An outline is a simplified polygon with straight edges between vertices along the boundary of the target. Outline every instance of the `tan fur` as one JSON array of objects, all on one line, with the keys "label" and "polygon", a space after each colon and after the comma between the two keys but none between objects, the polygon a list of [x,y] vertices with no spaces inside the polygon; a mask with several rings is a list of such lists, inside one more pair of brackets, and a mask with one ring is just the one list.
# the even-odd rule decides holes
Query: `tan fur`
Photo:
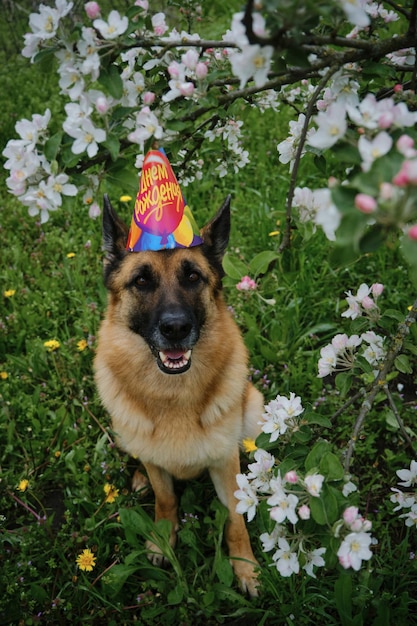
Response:
[{"label": "tan fur", "polygon": [[[177,503],[171,478],[190,479],[208,469],[220,500],[230,510],[226,534],[231,561],[242,588],[252,595],[257,595],[256,564],[243,518],[235,512],[236,475],[239,471],[239,442],[246,437],[257,437],[263,405],[262,395],[247,381],[247,353],[238,328],[226,307],[221,294],[215,290],[216,276],[199,247],[176,251],[168,256],[161,252],[141,252],[128,255],[112,279],[106,316],[100,329],[95,365],[95,378],[102,402],[111,415],[113,427],[120,447],[143,463],[155,494],[155,517],[169,519],[172,523],[171,543],[175,543],[175,530],[178,524]],[[148,305],[162,293],[174,292],[175,272],[183,260],[191,257],[210,279],[202,297],[207,317],[199,339],[192,351],[192,363],[189,370],[179,375],[171,375],[161,372],[145,340],[127,327],[126,320],[131,308],[137,305],[134,294],[125,288],[139,261],[151,263],[162,279],[157,294],[150,294]],[[163,559],[156,546],[148,544],[152,559],[158,563]]]}]

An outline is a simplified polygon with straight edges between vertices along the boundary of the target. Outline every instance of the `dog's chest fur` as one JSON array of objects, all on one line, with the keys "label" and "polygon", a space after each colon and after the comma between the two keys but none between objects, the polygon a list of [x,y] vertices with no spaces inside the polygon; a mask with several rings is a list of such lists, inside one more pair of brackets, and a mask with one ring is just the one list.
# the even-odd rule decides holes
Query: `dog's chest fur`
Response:
[{"label": "dog's chest fur", "polygon": [[120,446],[130,454],[144,462],[149,462],[161,466],[178,478],[189,478],[226,457],[233,449],[242,436],[242,418],[244,397],[247,384],[246,351],[237,327],[222,302],[217,318],[212,323],[209,335],[203,334],[193,352],[193,363],[190,371],[178,376],[165,375],[159,370],[142,338],[134,333],[126,333],[125,327],[119,327],[107,318],[102,324],[96,360],[96,379],[101,398],[112,417],[112,424]]}]

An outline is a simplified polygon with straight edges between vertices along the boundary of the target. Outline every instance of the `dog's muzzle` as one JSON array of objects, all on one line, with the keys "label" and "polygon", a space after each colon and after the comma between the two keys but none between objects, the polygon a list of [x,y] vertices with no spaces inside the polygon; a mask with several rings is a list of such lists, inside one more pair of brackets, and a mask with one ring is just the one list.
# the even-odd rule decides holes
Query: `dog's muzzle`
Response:
[{"label": "dog's muzzle", "polygon": [[182,309],[165,311],[160,317],[158,324],[158,341],[154,343],[159,346],[154,349],[157,357],[157,363],[159,367],[164,373],[175,374],[183,373],[189,369],[191,365],[191,359],[192,349],[198,338],[195,322],[191,315],[186,311]]}]

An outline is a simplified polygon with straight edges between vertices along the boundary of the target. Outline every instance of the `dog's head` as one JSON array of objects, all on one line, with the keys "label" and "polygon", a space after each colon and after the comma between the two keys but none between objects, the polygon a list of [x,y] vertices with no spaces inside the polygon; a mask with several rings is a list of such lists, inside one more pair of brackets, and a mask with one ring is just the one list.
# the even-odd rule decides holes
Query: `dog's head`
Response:
[{"label": "dog's head", "polygon": [[169,374],[185,373],[191,367],[192,351],[212,314],[214,301],[219,297],[222,286],[221,281],[223,276],[222,261],[228,242],[230,230],[230,196],[225,202],[216,215],[201,231],[203,244],[189,248],[177,248],[168,250],[132,252],[125,250],[129,230],[115,212],[107,196],[105,196],[103,215],[103,243],[105,252],[104,269],[105,284],[110,294],[108,315],[112,322],[126,327],[143,338],[162,372]]}]

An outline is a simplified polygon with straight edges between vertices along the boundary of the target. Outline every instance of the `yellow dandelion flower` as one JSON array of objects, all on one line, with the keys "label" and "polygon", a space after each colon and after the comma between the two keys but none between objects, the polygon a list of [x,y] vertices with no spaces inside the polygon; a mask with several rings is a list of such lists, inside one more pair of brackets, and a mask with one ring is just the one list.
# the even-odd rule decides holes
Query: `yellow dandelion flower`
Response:
[{"label": "yellow dandelion flower", "polygon": [[255,443],[255,440],[248,438],[249,439],[244,439],[242,442],[243,447],[246,453],[250,453],[256,451],[257,449],[257,447]]},{"label": "yellow dandelion flower", "polygon": [[96,558],[92,552],[88,549],[84,549],[82,553],[77,556],[76,562],[79,568],[83,571],[88,571],[88,572],[92,571],[96,564]]},{"label": "yellow dandelion flower", "polygon": [[26,479],[22,479],[19,483],[17,489],[22,492],[26,491],[29,485],[29,481]]},{"label": "yellow dandelion flower", "polygon": [[118,496],[119,495],[119,491],[115,486],[108,483],[106,483],[103,488],[104,491],[106,495],[105,502],[108,503],[113,503]]},{"label": "yellow dandelion flower", "polygon": [[73,252],[69,252],[66,256],[68,257],[66,258],[70,258],[69,259],[74,257],[77,255]]},{"label": "yellow dandelion flower", "polygon": [[3,294],[5,298],[10,298],[14,296],[16,292],[16,290],[12,289],[10,289],[5,291],[4,290]]},{"label": "yellow dandelion flower", "polygon": [[61,454],[61,451],[57,450],[58,451],[55,451],[54,455],[56,458],[60,458]]},{"label": "yellow dandelion flower", "polygon": [[123,202],[128,202],[132,200],[132,197],[129,195],[123,195],[120,197],[120,201]]},{"label": "yellow dandelion flower", "polygon": [[77,348],[80,352],[85,350],[88,346],[87,340],[83,339],[77,342]]},{"label": "yellow dandelion flower", "polygon": [[278,236],[280,233],[280,231],[278,230],[269,232],[269,237]]},{"label": "yellow dandelion flower", "polygon": [[52,339],[54,340],[49,340],[45,342],[43,344],[46,349],[50,352],[52,352],[56,350],[60,347],[60,343],[56,340]]},{"label": "yellow dandelion flower", "polygon": [[1,380],[5,380],[8,379],[8,373],[5,371],[1,371],[0,374],[0,378]]}]

